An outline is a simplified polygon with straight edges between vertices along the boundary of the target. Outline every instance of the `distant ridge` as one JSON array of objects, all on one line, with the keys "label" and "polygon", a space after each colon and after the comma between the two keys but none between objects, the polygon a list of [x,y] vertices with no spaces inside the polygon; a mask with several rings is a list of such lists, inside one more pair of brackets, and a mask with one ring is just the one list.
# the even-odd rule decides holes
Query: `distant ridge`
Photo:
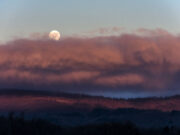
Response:
[{"label": "distant ridge", "polygon": [[131,108],[143,110],[151,110],[170,111],[177,110],[175,111],[180,111],[180,95],[178,95],[167,97],[152,97],[144,98],[122,99],[109,98],[98,96],[92,96],[80,94],[76,94],[60,92],[37,91],[23,90],[15,90],[11,89],[7,90],[3,89],[5,90],[0,90],[0,110],[25,110],[23,109],[30,110],[35,110],[33,111],[45,109],[46,110],[52,109],[54,110],[58,109],[62,107],[69,108],[76,108],[80,109],[93,110],[93,109],[98,107],[110,109],[127,108]]},{"label": "distant ridge", "polygon": [[29,96],[49,96],[64,97],[62,96],[67,97],[79,97],[84,98],[82,97],[97,98],[109,99],[118,100],[136,100],[136,101],[155,99],[165,99],[176,98],[180,98],[180,95],[178,94],[170,96],[155,96],[145,97],[129,98],[114,98],[101,96],[97,96],[85,94],[74,93],[58,91],[49,91],[45,90],[47,91],[41,90],[31,90],[15,89],[0,89],[0,95],[11,95],[24,96],[28,95]]}]

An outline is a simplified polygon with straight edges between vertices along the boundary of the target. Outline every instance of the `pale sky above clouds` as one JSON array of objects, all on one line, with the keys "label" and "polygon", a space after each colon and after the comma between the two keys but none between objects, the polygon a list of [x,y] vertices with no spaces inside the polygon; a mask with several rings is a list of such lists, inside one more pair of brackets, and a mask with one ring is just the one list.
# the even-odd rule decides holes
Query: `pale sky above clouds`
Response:
[{"label": "pale sky above clouds", "polygon": [[173,33],[179,33],[180,27],[180,7],[179,9],[180,1],[178,0],[114,0],[54,0],[0,0],[0,41],[7,41],[14,38],[18,38],[25,37],[33,33],[45,33],[50,31],[54,29],[60,30],[63,36],[71,36],[75,34],[81,35],[81,34],[101,28],[122,27],[129,31],[134,30],[141,28],[145,28],[152,29],[160,28],[165,29]]}]

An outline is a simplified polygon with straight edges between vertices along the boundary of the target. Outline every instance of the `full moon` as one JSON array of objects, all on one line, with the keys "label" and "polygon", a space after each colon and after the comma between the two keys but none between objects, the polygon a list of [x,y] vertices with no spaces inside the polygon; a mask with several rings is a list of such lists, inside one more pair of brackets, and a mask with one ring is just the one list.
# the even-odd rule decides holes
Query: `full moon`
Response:
[{"label": "full moon", "polygon": [[61,35],[59,34],[61,33],[56,30],[54,30],[49,33],[49,38],[53,40],[57,40],[56,41],[60,40]]}]

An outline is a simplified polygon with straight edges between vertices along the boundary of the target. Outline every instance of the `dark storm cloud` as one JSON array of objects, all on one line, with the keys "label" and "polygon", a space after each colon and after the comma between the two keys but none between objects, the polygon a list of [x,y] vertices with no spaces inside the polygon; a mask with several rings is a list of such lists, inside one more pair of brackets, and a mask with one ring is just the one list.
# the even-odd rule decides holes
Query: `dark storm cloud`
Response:
[{"label": "dark storm cloud", "polygon": [[[162,30],[148,31],[150,30],[140,29],[141,35],[133,34],[129,34],[118,36],[87,38],[66,38],[56,42],[48,40],[31,40],[25,39],[12,41],[0,46],[0,87],[25,87],[57,89],[70,89],[74,90],[78,89],[89,90],[96,90],[100,89],[111,90],[115,89],[121,91],[125,90],[127,91],[136,90],[147,91],[168,90],[172,88],[178,90],[180,87],[179,83],[180,79],[178,75],[180,74],[180,37],[169,34]],[[145,33],[148,33],[148,37]]]}]

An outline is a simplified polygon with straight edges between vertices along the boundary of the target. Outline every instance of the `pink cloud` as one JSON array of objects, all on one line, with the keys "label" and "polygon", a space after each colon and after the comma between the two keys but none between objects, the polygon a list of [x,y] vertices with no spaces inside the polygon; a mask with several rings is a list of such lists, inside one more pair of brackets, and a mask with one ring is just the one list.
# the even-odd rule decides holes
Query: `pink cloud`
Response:
[{"label": "pink cloud", "polygon": [[159,89],[170,89],[168,88],[176,89],[180,88],[179,82],[180,68],[180,37],[169,34],[162,34],[164,30],[153,31],[144,30],[148,33],[157,33],[152,36],[143,36],[132,34],[127,34],[119,36],[100,37],[88,38],[66,38],[56,42],[48,40],[44,40],[40,39],[36,40],[26,39],[17,40],[7,43],[0,47],[0,83],[4,86],[18,83],[23,84],[25,83],[38,85],[46,84],[61,87],[65,88],[76,84],[83,89],[92,87],[93,89],[106,87],[112,88],[116,87],[120,90],[125,87],[132,87],[136,89],[146,90],[150,88],[154,90]]},{"label": "pink cloud", "polygon": [[100,85],[109,86],[118,87],[120,85],[136,85],[144,83],[144,79],[143,76],[142,76],[135,74],[126,74],[124,75],[117,75],[105,77],[101,77],[95,80],[95,84],[96,83]]}]

